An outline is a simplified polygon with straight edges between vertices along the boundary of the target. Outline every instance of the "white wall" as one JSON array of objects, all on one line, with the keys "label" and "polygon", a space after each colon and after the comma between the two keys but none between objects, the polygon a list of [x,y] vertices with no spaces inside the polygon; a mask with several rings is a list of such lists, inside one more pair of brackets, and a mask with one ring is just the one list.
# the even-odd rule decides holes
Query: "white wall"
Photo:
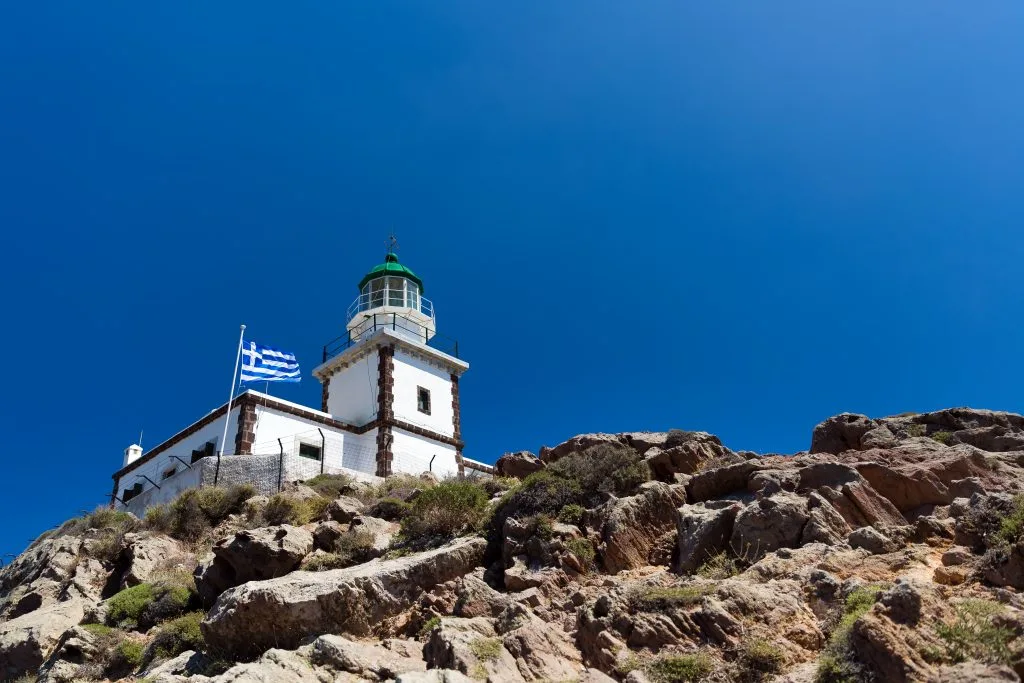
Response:
[{"label": "white wall", "polygon": [[[440,369],[412,356],[400,348],[396,348],[394,363],[394,413],[396,418],[431,430],[446,436],[454,436],[451,380],[449,371]],[[430,391],[431,399],[431,415],[417,411],[417,387],[422,387]]]},{"label": "white wall", "polygon": [[[453,476],[458,473],[455,447],[431,441],[398,428],[392,428],[393,439],[392,448],[393,458],[391,471],[417,474],[429,470],[440,477]],[[431,468],[431,460],[433,456],[433,464]]]},{"label": "white wall", "polygon": [[[124,490],[131,487],[137,482],[142,482],[144,491],[154,487],[139,475],[145,475],[157,483],[161,489],[153,491],[156,499],[152,504],[172,499],[183,489],[176,480],[180,477],[187,477],[188,467],[170,456],[174,455],[189,463],[191,459],[191,452],[212,440],[216,443],[215,450],[219,450],[224,428],[223,417],[198,430],[161,453],[151,460],[137,467],[123,476],[118,483],[117,497],[123,498]],[[234,452],[234,441],[237,430],[238,407],[233,407],[229,417],[226,453]],[[163,473],[172,467],[177,467],[176,474],[166,480],[162,480]],[[160,494],[165,488],[171,493],[164,495]]]},{"label": "white wall", "polygon": [[376,348],[365,357],[347,366],[343,369],[331,375],[328,386],[328,412],[337,419],[356,426],[368,423],[376,417],[378,389],[378,353]]}]

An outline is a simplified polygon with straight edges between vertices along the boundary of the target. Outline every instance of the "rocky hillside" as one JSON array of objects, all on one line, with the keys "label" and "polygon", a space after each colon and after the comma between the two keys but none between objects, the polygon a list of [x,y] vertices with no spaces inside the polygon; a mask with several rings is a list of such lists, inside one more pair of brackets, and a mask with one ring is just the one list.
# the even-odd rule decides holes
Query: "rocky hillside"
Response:
[{"label": "rocky hillside", "polygon": [[152,682],[401,681],[778,681],[1017,681],[1024,668],[1024,417],[1007,413],[956,409],[878,419],[844,413],[815,427],[809,451],[787,456],[733,452],[710,434],[698,432],[587,434],[539,452],[507,454],[497,462],[501,478],[437,481],[430,477],[395,477],[376,487],[327,475],[266,498],[244,487],[195,490],[139,519],[103,508],[42,537],[0,573],[0,669],[10,681],[144,680]]}]

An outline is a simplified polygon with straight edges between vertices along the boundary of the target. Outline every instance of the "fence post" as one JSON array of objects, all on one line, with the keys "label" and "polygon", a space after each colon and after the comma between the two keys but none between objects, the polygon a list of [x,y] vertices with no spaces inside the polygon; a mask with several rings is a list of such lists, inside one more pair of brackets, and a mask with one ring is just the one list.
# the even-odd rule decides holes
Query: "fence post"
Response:
[{"label": "fence post", "polygon": [[317,429],[321,436],[321,466],[320,475],[324,474],[324,469],[326,457],[325,436],[322,430],[318,427]]},{"label": "fence post", "polygon": [[279,445],[279,471],[278,492],[280,492],[282,488],[283,464],[284,452],[282,440],[280,438],[278,439]]}]

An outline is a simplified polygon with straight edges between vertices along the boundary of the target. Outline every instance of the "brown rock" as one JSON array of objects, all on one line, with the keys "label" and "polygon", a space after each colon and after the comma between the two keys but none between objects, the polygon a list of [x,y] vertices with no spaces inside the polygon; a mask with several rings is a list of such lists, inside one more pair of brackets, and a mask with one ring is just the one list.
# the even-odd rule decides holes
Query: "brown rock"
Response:
[{"label": "brown rock", "polygon": [[546,467],[546,463],[542,461],[528,451],[518,451],[520,452],[508,453],[499,458],[496,463],[497,472],[499,476],[514,477],[521,479]]},{"label": "brown rock", "polygon": [[366,635],[384,619],[410,607],[425,590],[466,574],[480,563],[487,542],[479,538],[465,538],[441,548],[391,560],[376,560],[349,568],[322,572],[295,572],[279,578],[249,583],[230,589],[221,595],[203,623],[203,632],[210,645],[238,655],[257,653],[273,645],[296,646],[306,637],[326,632],[341,634]]},{"label": "brown rock", "polygon": [[848,413],[845,413],[829,418],[816,426],[813,431],[810,453],[830,453],[837,454],[851,450],[861,450],[861,439],[869,432],[877,428],[878,424],[866,416]]},{"label": "brown rock", "polygon": [[730,545],[736,553],[741,555],[749,561],[753,561],[776,549],[798,547],[803,529],[810,517],[806,499],[798,495],[786,492],[782,492],[770,497],[760,499],[742,509],[736,517],[730,541]]},{"label": "brown rock", "polygon": [[652,554],[658,546],[659,542],[666,534],[675,532],[678,520],[677,508],[685,501],[684,490],[659,482],[650,482],[643,485],[638,495],[614,500],[608,503],[607,519],[602,530],[603,543],[601,557],[606,570],[611,573],[652,564]]},{"label": "brown rock", "polygon": [[240,531],[220,540],[213,548],[214,557],[198,567],[195,573],[197,589],[202,599],[209,605],[222,591],[249,581],[258,581],[282,576],[298,568],[302,561],[313,549],[313,535],[301,528],[287,525]]},{"label": "brown rock", "polygon": [[341,496],[330,503],[327,508],[327,514],[330,519],[341,524],[348,524],[357,516],[361,513],[364,507],[363,503],[356,499],[345,496]]},{"label": "brown rock", "polygon": [[741,504],[734,504],[719,508],[710,508],[704,505],[684,505],[677,510],[678,549],[675,570],[680,573],[687,574],[695,571],[712,556],[727,548],[729,540],[732,536],[735,519],[742,508]]}]

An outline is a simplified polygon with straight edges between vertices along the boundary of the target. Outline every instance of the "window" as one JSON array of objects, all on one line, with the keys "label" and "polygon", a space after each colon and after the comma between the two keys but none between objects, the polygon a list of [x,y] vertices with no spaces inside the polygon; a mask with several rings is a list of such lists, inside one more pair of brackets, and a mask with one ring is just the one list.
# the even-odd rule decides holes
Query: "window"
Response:
[{"label": "window", "polygon": [[191,463],[195,463],[202,458],[207,457],[211,457],[215,455],[216,445],[216,440],[211,440],[198,449],[192,451],[191,458]]},{"label": "window", "polygon": [[306,443],[299,443],[299,456],[318,461],[320,461],[322,457],[322,450],[320,446]]},{"label": "window", "polygon": [[122,496],[122,501],[126,503],[138,495],[142,493],[143,484],[140,481],[130,488],[124,489]]},{"label": "window", "polygon": [[174,475],[177,471],[177,466],[172,466],[162,472],[161,479],[164,480],[169,478]]},{"label": "window", "polygon": [[431,411],[430,398],[430,391],[422,387],[417,387],[417,411],[430,415]]},{"label": "window", "polygon": [[405,282],[404,278],[393,277],[389,277],[387,286],[388,288],[388,305],[398,307],[404,306]]}]

